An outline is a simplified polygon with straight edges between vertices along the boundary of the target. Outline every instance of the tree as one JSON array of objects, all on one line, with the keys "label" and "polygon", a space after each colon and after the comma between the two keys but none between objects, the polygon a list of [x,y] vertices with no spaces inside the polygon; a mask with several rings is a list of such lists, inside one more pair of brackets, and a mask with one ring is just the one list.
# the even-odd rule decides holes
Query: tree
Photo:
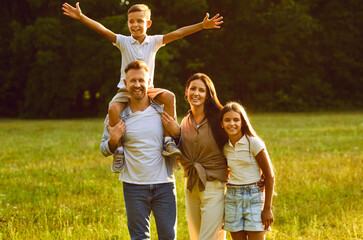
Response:
[{"label": "tree", "polygon": [[[221,30],[205,30],[176,41],[160,49],[156,57],[155,86],[168,89],[176,93],[178,114],[184,114],[188,107],[183,100],[185,80],[194,72],[204,72],[212,78],[222,103],[237,98],[250,109],[286,111],[303,111],[327,109],[363,108],[362,74],[363,70],[362,53],[363,5],[357,0],[338,1],[308,0],[282,0],[240,1],[192,0],[170,1],[154,0],[144,2],[151,8],[153,23],[147,34],[164,34],[183,26],[200,22],[208,11],[212,15],[219,13],[225,17]],[[105,115],[108,103],[117,91],[116,85],[120,77],[120,53],[112,44],[78,22],[63,16],[60,2],[45,0],[4,0],[0,4],[0,116],[44,117],[49,118]],[[140,1],[133,0],[111,1],[89,0],[81,3],[83,12],[117,33],[129,34],[126,24],[128,7]]]}]

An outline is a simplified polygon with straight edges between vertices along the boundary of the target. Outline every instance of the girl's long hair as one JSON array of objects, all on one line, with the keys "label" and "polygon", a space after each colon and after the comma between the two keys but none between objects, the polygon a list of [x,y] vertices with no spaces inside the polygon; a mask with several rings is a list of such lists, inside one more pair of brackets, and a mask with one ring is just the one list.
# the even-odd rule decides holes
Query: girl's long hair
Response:
[{"label": "girl's long hair", "polygon": [[242,136],[247,135],[247,136],[258,137],[249,120],[246,112],[242,105],[236,102],[231,101],[233,102],[228,102],[223,108],[220,113],[219,118],[219,122],[222,123],[223,118],[224,114],[230,111],[235,111],[233,112],[239,113],[241,118],[242,124],[241,128]]},{"label": "girl's long hair", "polygon": [[[221,151],[224,145],[228,141],[228,136],[222,128],[218,120],[219,115],[223,107],[220,103],[214,85],[212,81],[206,74],[202,73],[195,73],[187,80],[186,85],[187,90],[191,82],[195,80],[199,80],[203,81],[206,86],[207,94],[204,105],[204,109],[206,117],[212,132],[214,138]],[[188,102],[186,94],[184,99]]]}]

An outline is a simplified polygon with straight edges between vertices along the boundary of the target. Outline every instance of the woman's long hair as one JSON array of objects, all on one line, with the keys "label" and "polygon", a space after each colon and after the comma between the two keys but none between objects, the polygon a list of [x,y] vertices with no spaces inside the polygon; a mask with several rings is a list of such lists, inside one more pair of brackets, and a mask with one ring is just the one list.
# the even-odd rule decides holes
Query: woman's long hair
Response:
[{"label": "woman's long hair", "polygon": [[[191,82],[195,80],[199,80],[203,81],[206,86],[207,94],[204,105],[204,109],[206,117],[212,132],[214,138],[218,146],[222,151],[224,144],[228,141],[228,136],[222,128],[218,120],[219,115],[223,107],[220,103],[218,99],[216,91],[214,85],[212,81],[206,74],[202,73],[195,73],[187,80],[186,85],[186,89],[188,89]],[[185,97],[185,98],[188,103],[187,96]]]}]

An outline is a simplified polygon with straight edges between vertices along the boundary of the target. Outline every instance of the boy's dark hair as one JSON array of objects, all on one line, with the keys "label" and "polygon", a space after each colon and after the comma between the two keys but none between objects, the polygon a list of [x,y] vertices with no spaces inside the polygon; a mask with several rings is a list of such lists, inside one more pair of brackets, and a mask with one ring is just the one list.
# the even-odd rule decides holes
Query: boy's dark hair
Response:
[{"label": "boy's dark hair", "polygon": [[151,11],[147,5],[143,4],[136,4],[132,6],[131,6],[128,11],[128,14],[133,12],[137,12],[139,11],[144,12],[146,13],[146,17],[149,21],[151,17]]},{"label": "boy's dark hair", "polygon": [[138,69],[143,69],[147,72],[149,72],[149,69],[146,63],[142,61],[138,60],[137,60],[135,61],[134,61],[128,64],[125,68],[125,73],[126,73],[131,69],[135,69],[140,70]]}]

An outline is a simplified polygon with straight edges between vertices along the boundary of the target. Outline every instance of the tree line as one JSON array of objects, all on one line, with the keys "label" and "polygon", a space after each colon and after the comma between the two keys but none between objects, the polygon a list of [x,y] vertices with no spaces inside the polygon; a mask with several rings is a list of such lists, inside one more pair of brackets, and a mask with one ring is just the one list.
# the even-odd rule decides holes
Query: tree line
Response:
[{"label": "tree line", "polygon": [[[136,3],[145,3],[152,9],[152,25],[147,34],[164,34],[183,26],[201,22],[207,11],[212,15],[219,12],[225,19],[220,30],[205,30],[169,44],[158,51],[156,59],[155,85],[172,91],[176,94],[178,114],[185,114],[187,107],[184,98],[184,85],[188,77],[195,72],[207,73],[215,83],[218,95],[222,103],[231,100],[238,100],[250,110],[261,111],[305,111],[363,109],[363,63],[362,58],[363,6],[359,0],[255,0],[182,0],[174,1],[152,0],[147,1],[121,0],[85,0],[80,2],[82,10],[86,15],[98,21],[116,33],[129,35],[127,24],[127,8]],[[117,91],[116,86],[120,76],[120,54],[118,49],[100,36],[80,23],[63,15],[61,8],[63,2],[47,0],[6,0],[0,2],[0,117],[59,118],[104,116],[107,112],[108,103]],[[69,4],[76,5],[73,0]]]}]

